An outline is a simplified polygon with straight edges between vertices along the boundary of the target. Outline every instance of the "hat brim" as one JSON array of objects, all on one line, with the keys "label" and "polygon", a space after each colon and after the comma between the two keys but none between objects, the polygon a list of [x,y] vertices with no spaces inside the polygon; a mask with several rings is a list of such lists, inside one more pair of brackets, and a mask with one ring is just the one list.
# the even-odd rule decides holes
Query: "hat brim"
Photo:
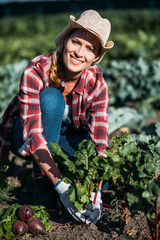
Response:
[{"label": "hat brim", "polygon": [[55,41],[57,47],[62,46],[62,45],[64,42],[64,41],[74,29],[83,29],[91,33],[95,36],[97,37],[100,42],[101,47],[99,55],[100,55],[100,57],[98,61],[98,62],[102,59],[103,55],[107,50],[111,49],[114,45],[113,41],[108,41],[104,46],[104,44],[100,36],[95,32],[90,29],[87,28],[83,26],[75,21],[75,17],[71,15],[67,26],[56,38]]}]

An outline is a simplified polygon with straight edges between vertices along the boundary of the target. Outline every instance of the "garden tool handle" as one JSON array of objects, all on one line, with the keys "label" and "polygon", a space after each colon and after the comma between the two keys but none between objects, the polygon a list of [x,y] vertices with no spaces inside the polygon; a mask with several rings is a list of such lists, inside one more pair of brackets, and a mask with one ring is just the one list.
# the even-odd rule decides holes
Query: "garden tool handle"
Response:
[{"label": "garden tool handle", "polygon": [[[98,190],[102,191],[101,190],[103,181],[102,179],[99,183],[98,188]],[[98,192],[97,190],[97,194],[96,192],[93,202],[93,204],[95,204]]]}]

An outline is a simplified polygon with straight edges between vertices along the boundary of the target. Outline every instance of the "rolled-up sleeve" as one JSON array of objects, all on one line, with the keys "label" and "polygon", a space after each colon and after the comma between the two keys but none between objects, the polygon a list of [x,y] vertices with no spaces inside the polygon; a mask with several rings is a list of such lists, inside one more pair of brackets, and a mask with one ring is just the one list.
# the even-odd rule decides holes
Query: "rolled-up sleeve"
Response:
[{"label": "rolled-up sleeve", "polygon": [[34,153],[38,146],[42,145],[47,143],[42,133],[44,131],[43,130],[40,107],[40,100],[39,95],[40,91],[43,87],[43,71],[39,63],[31,62],[24,71],[21,78],[19,95],[18,96],[20,104],[20,109],[21,121],[23,132],[23,139],[24,143],[19,150],[20,154],[24,156],[26,156]]},{"label": "rolled-up sleeve", "polygon": [[89,129],[89,133],[91,137],[95,144],[98,154],[103,155],[104,148],[105,149],[108,145],[108,126],[109,124],[107,120],[108,112],[109,98],[108,93],[108,89],[107,85],[105,81],[100,82],[102,83],[96,88],[98,89],[97,93],[94,98],[91,106],[89,110],[89,123],[88,121]]},{"label": "rolled-up sleeve", "polygon": [[91,139],[94,143],[97,151],[99,155],[105,155],[103,152],[106,147],[108,147],[108,126],[109,124],[107,120],[108,113],[109,99],[108,90],[108,86],[106,82],[103,77],[103,73],[99,67],[95,65],[90,67],[84,71],[79,82],[76,87],[72,95],[73,96],[72,107],[72,112],[73,122],[76,129],[83,127],[84,130],[89,133]]}]

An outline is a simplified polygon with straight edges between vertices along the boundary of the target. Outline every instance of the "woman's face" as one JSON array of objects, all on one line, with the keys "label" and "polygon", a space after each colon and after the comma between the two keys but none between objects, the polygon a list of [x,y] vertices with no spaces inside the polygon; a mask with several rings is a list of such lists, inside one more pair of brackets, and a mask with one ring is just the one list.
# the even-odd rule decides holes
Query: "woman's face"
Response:
[{"label": "woman's face", "polygon": [[64,41],[63,62],[64,62],[65,72],[72,75],[75,73],[76,74],[80,74],[95,61],[100,57],[98,55],[100,44],[97,38],[92,34],[85,30],[81,29],[77,29],[71,34],[69,38],[68,38]]}]

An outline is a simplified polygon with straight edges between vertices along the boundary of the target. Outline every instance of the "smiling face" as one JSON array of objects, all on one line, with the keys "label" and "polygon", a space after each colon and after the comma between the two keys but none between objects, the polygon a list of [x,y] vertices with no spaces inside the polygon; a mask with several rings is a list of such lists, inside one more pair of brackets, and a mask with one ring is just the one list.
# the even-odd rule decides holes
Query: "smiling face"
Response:
[{"label": "smiling face", "polygon": [[79,77],[83,71],[85,69],[91,65],[95,61],[99,58],[98,54],[100,46],[100,44],[98,40],[93,34],[88,32],[88,31],[81,29],[76,29],[64,42],[63,61],[65,70],[65,74],[66,78],[75,78],[75,77],[79,78]]}]

